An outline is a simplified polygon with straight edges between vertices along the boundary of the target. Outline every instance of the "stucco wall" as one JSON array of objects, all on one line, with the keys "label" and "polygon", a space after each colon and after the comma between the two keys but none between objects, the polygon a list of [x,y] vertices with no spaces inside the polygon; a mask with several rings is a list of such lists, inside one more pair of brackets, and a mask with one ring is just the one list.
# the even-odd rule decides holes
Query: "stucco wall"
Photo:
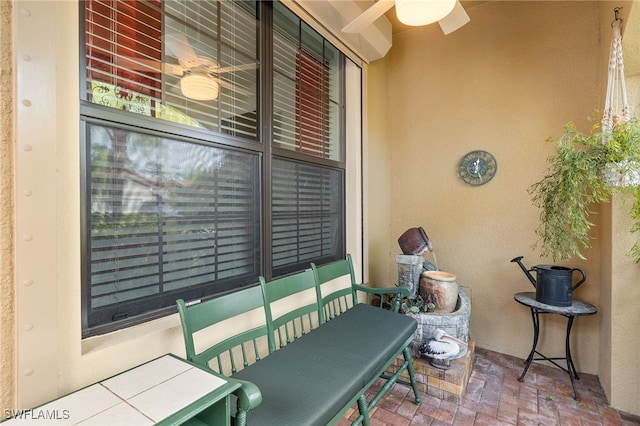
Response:
[{"label": "stucco wall", "polygon": [[[5,230],[0,226],[0,236],[9,249],[1,254],[10,258],[7,262],[15,271],[15,277],[5,280],[4,264],[2,271],[2,353],[15,354],[15,359],[3,360],[1,384],[10,397],[3,397],[1,409],[30,408],[164,354],[184,355],[183,339],[177,314],[104,335],[81,339],[81,239],[79,85],[79,3],[74,1],[15,1],[13,34],[15,54],[8,53],[7,62],[15,61],[15,86],[8,85],[10,91],[15,88],[15,137],[8,135],[7,144],[15,147],[15,183],[10,178],[8,190],[15,195],[15,222],[11,214],[13,209],[3,204],[1,213],[9,211],[0,224],[8,220],[7,238],[15,231],[15,244],[4,240]],[[347,192],[350,201],[346,205],[348,250],[352,253],[359,280],[362,267],[362,220],[360,142],[347,149]],[[347,92],[346,113],[350,119],[345,134],[349,140],[361,141],[360,87]],[[347,66],[346,79],[350,82],[361,82],[360,69],[351,63]],[[13,176],[11,169],[4,170],[5,157],[14,159],[11,151],[2,151],[3,178]],[[249,314],[245,322],[237,325],[252,328]],[[10,326],[15,318],[15,330]],[[15,287],[15,300],[11,292]]]},{"label": "stucco wall", "polygon": [[[376,105],[369,104],[370,110],[381,109],[388,119],[387,142],[368,149],[388,153],[391,170],[389,252],[371,258],[370,269],[388,268],[389,280],[396,281],[395,255],[400,252],[396,239],[406,228],[423,225],[433,243],[440,269],[456,274],[460,284],[470,288],[472,303],[471,336],[479,346],[525,358],[531,346],[531,320],[529,310],[513,301],[513,293],[534,290],[517,266],[509,262],[514,256],[523,255],[525,264],[554,263],[532,250],[539,212],[531,203],[527,188],[541,178],[554,145],[544,142],[548,136],[559,137],[565,123],[572,120],[587,131],[590,127],[587,118],[594,109],[601,108],[600,43],[598,4],[591,2],[485,2],[469,9],[471,23],[446,37],[437,26],[418,27],[396,34],[387,63],[379,66],[387,71],[387,101]],[[576,320],[573,333],[575,359],[579,371],[594,373],[598,370],[599,319],[598,315]],[[475,149],[489,150],[499,164],[496,177],[486,185],[474,187],[464,184],[457,176],[457,162],[466,153]],[[568,265],[585,269],[589,279],[576,293],[575,297],[597,304],[599,300],[598,242],[594,241],[594,249],[586,253],[590,261],[571,260]],[[545,317],[546,328],[540,343],[543,353],[562,353],[566,320],[560,316]],[[369,91],[379,87],[370,74]],[[377,139],[369,137],[369,143],[378,144]],[[370,188],[370,197],[375,197],[375,188]]]},{"label": "stucco wall", "polygon": [[[523,357],[531,347],[531,325],[528,311],[513,301],[513,293],[533,288],[509,259],[522,254],[527,265],[552,262],[531,249],[538,216],[525,189],[541,177],[553,147],[543,141],[548,136],[559,136],[566,121],[575,120],[583,130],[591,126],[585,118],[602,103],[602,39],[608,44],[608,35],[600,34],[602,5],[594,2],[486,2],[469,9],[472,23],[445,37],[435,25],[396,35],[390,56],[368,66],[365,165],[369,282],[396,282],[397,237],[408,227],[423,225],[433,240],[441,269],[458,274],[460,284],[470,287],[473,306],[471,333],[479,346]],[[16,168],[19,181],[15,190],[11,187],[13,152],[9,142],[0,150],[2,200],[0,220],[0,357],[0,401],[5,408],[16,395],[20,407],[27,408],[166,352],[183,353],[176,315],[108,336],[80,340],[79,288],[80,277],[78,105],[78,51],[68,47],[78,45],[77,2],[16,2],[18,9],[17,80]],[[637,350],[636,316],[611,311],[575,321],[573,353],[579,371],[606,375],[608,395],[625,401],[621,409],[640,414],[637,379],[625,373],[635,366]],[[600,250],[606,252],[613,241],[625,235],[627,223],[607,213],[606,206],[595,222],[612,222],[609,241],[597,240],[586,261],[566,262],[587,271],[588,279],[575,296],[598,305],[622,306],[637,294],[628,292],[638,278],[618,250],[611,256],[624,262],[601,269]],[[456,173],[457,162],[464,153],[477,148],[492,151],[498,162],[498,176],[488,184],[474,189],[460,182]],[[544,352],[562,352],[565,322],[563,318],[545,318]],[[1,78],[7,78],[8,15],[12,3],[0,1]],[[0,93],[3,114],[0,125],[3,142],[11,139],[12,125],[4,103],[11,91],[3,83]],[[17,194],[16,253],[12,251],[13,226],[5,226],[14,211],[6,194]],[[609,302],[601,296],[600,281],[625,281]],[[622,322],[621,333],[599,337],[601,321],[612,321],[613,327]],[[15,346],[11,301],[14,282],[17,290]],[[614,357],[617,345],[628,345],[623,358]],[[608,268],[628,273],[604,278]],[[10,363],[15,349],[20,357],[16,365]],[[13,255],[18,257],[13,280]]]},{"label": "stucco wall", "polygon": [[387,108],[388,96],[388,61],[386,57],[370,64],[367,69],[368,84],[367,90],[366,141],[363,161],[365,165],[366,177],[364,182],[366,198],[366,205],[365,209],[368,241],[367,246],[369,264],[368,273],[368,281],[371,285],[379,287],[398,282],[396,278],[390,275],[389,249],[390,217],[391,206],[389,204],[391,185],[390,151],[393,140],[388,137],[389,113]]},{"label": "stucco wall", "polygon": [[0,65],[0,112],[0,172],[0,306],[0,407],[9,407],[13,405],[14,395],[13,379],[14,375],[14,312],[13,305],[14,299],[13,252],[13,220],[14,216],[13,191],[13,153],[13,114],[12,53],[11,20],[12,2],[0,2]]},{"label": "stucco wall", "polygon": [[[612,202],[602,205],[603,226],[599,237],[602,242],[602,283],[600,304],[601,328],[599,374],[600,381],[612,406],[625,412],[640,414],[640,369],[636,367],[640,344],[637,331],[640,326],[640,314],[634,301],[640,299],[640,267],[632,262],[626,255],[633,244],[635,236],[629,233],[632,224],[628,214],[632,201],[630,195],[621,194],[612,196]],[[640,110],[640,54],[638,50],[640,39],[640,7],[637,2],[622,2],[615,5],[624,7],[620,14],[623,20],[623,50],[625,61],[626,83],[630,108],[633,115],[637,117]],[[611,4],[603,3],[601,7],[601,30],[603,34],[602,57],[607,59],[610,51],[612,9]],[[607,73],[606,67],[602,72]]]},{"label": "stucco wall", "polygon": [[[470,287],[472,299],[471,336],[479,346],[525,358],[531,346],[530,312],[513,301],[514,292],[534,290],[519,270],[508,260],[520,254],[528,266],[553,262],[532,249],[539,212],[532,204],[526,188],[541,178],[554,145],[545,143],[545,138],[561,136],[563,124],[572,120],[585,132],[592,126],[586,117],[603,106],[613,6],[624,5],[625,26],[638,29],[637,4],[601,2],[484,2],[467,8],[472,22],[445,37],[436,26],[412,29],[394,35],[394,44],[387,59],[370,65],[369,91],[386,88],[387,101],[369,105],[370,110],[387,117],[388,126],[376,129],[387,132],[386,139],[370,137],[368,150],[388,154],[392,180],[389,195],[390,234],[387,253],[371,250],[371,275],[387,273],[390,281],[398,280],[394,256],[400,252],[396,239],[406,228],[423,225],[432,239],[440,268],[458,275],[460,284]],[[626,212],[630,206],[617,196],[611,204],[604,204],[594,219],[593,248],[585,253],[588,261],[576,259],[561,263],[586,270],[589,279],[573,296],[599,306],[598,315],[576,319],[572,335],[573,354],[579,371],[598,374],[614,408],[640,415],[640,371],[635,367],[638,350],[637,325],[639,314],[628,302],[637,298],[638,269],[625,254],[632,244]],[[482,187],[468,187],[457,177],[456,166],[463,154],[474,149],[485,149],[495,154],[499,167],[495,179]],[[549,316],[543,318],[542,353],[562,355],[566,319]],[[637,76],[626,79],[632,107],[639,105]],[[637,44],[626,38],[625,50],[637,52]],[[384,222],[368,224],[370,228],[385,227]]]}]

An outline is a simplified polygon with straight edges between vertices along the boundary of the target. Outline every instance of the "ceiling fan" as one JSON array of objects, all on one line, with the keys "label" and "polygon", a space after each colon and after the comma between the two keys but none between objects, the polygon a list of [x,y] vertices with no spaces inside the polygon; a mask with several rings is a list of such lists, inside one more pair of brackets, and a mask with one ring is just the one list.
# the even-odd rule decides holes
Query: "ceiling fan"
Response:
[{"label": "ceiling fan", "polygon": [[216,61],[206,56],[198,55],[188,41],[185,35],[180,33],[173,33],[163,37],[164,43],[171,56],[177,58],[178,64],[170,63],[161,63],[157,61],[141,58],[125,58],[124,66],[140,71],[150,72],[159,72],[180,77],[179,86],[183,95],[190,99],[204,101],[216,99],[222,86],[242,95],[250,95],[250,92],[222,79],[220,75],[226,73],[256,69],[259,64],[253,63],[223,67]]},{"label": "ceiling fan", "polygon": [[445,34],[448,34],[458,29],[471,20],[458,0],[379,0],[371,6],[342,29],[344,33],[358,33],[362,31],[389,10],[395,5],[398,18],[402,23],[413,26],[426,25],[437,21]]}]

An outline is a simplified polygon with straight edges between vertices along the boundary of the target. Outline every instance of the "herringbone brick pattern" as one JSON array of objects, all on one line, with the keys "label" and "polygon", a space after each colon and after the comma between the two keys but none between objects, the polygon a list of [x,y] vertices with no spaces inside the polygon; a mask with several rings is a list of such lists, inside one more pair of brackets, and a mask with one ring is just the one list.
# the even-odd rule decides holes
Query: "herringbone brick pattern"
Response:
[{"label": "herringbone brick pattern", "polygon": [[[523,383],[517,382],[525,360],[476,347],[474,366],[466,391],[459,404],[439,399],[422,393],[420,405],[413,403],[411,388],[401,385],[395,385],[378,404],[371,414],[371,426],[411,426],[415,425],[436,426],[452,425],[457,426],[500,426],[504,425],[543,426],[619,426],[640,425],[640,418],[616,411],[609,406],[605,395],[596,376],[581,373],[577,386],[581,401],[574,400],[569,376],[558,368],[537,363],[532,364]],[[340,422],[339,426],[349,425],[357,415],[357,409],[354,405]]]}]

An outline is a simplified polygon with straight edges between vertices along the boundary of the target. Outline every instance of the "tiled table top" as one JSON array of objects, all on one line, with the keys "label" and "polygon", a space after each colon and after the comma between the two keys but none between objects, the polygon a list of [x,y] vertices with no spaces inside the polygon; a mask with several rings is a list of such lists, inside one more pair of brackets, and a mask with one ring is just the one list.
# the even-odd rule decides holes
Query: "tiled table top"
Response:
[{"label": "tiled table top", "polygon": [[152,425],[208,395],[229,382],[219,377],[171,355],[166,355],[159,358],[55,400],[32,410],[26,410],[22,414],[2,424],[4,425],[106,425]]},{"label": "tiled table top", "polygon": [[550,305],[536,301],[536,292],[522,292],[515,294],[514,299],[518,302],[528,307],[537,309],[552,313],[569,316],[578,316],[591,315],[597,313],[597,308],[593,305],[573,298],[571,306],[563,307]]}]

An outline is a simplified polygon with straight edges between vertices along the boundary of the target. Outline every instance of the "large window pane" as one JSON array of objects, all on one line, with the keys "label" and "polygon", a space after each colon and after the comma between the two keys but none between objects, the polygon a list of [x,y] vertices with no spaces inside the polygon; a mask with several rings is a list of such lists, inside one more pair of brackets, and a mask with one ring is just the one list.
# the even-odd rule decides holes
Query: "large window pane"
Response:
[{"label": "large window pane", "polygon": [[260,262],[259,169],[258,155],[210,147],[89,123],[87,133],[90,155],[90,221],[89,255],[90,283],[87,296],[89,305],[88,326],[120,320],[175,304],[177,291],[182,291],[180,297],[202,297],[257,280]]},{"label": "large window pane", "polygon": [[[345,257],[344,71],[344,55],[278,1],[184,0],[85,0],[83,4],[81,63],[84,67],[80,109],[84,151],[83,178],[83,337],[101,334],[174,312],[176,299],[198,300],[257,283],[259,274],[271,278]],[[260,61],[260,54],[273,55],[270,61]],[[260,117],[273,117],[272,122],[260,122]]]},{"label": "large window pane", "polygon": [[87,0],[85,13],[87,81],[85,97],[91,102],[122,110],[223,133],[253,139],[258,138],[257,82],[259,70],[256,2],[251,1],[237,2],[208,0],[192,1],[135,1]]},{"label": "large window pane", "polygon": [[272,170],[272,203],[273,275],[277,276],[307,268],[310,262],[324,263],[341,258],[344,254],[344,171],[282,159],[274,159]]},{"label": "large window pane", "polygon": [[273,46],[274,68],[274,90],[273,97],[274,119],[273,136],[275,146],[311,155],[317,157],[341,161],[339,146],[340,136],[338,130],[340,123],[336,121],[339,102],[339,65],[337,49],[287,9],[279,3],[274,3],[274,39]]}]

